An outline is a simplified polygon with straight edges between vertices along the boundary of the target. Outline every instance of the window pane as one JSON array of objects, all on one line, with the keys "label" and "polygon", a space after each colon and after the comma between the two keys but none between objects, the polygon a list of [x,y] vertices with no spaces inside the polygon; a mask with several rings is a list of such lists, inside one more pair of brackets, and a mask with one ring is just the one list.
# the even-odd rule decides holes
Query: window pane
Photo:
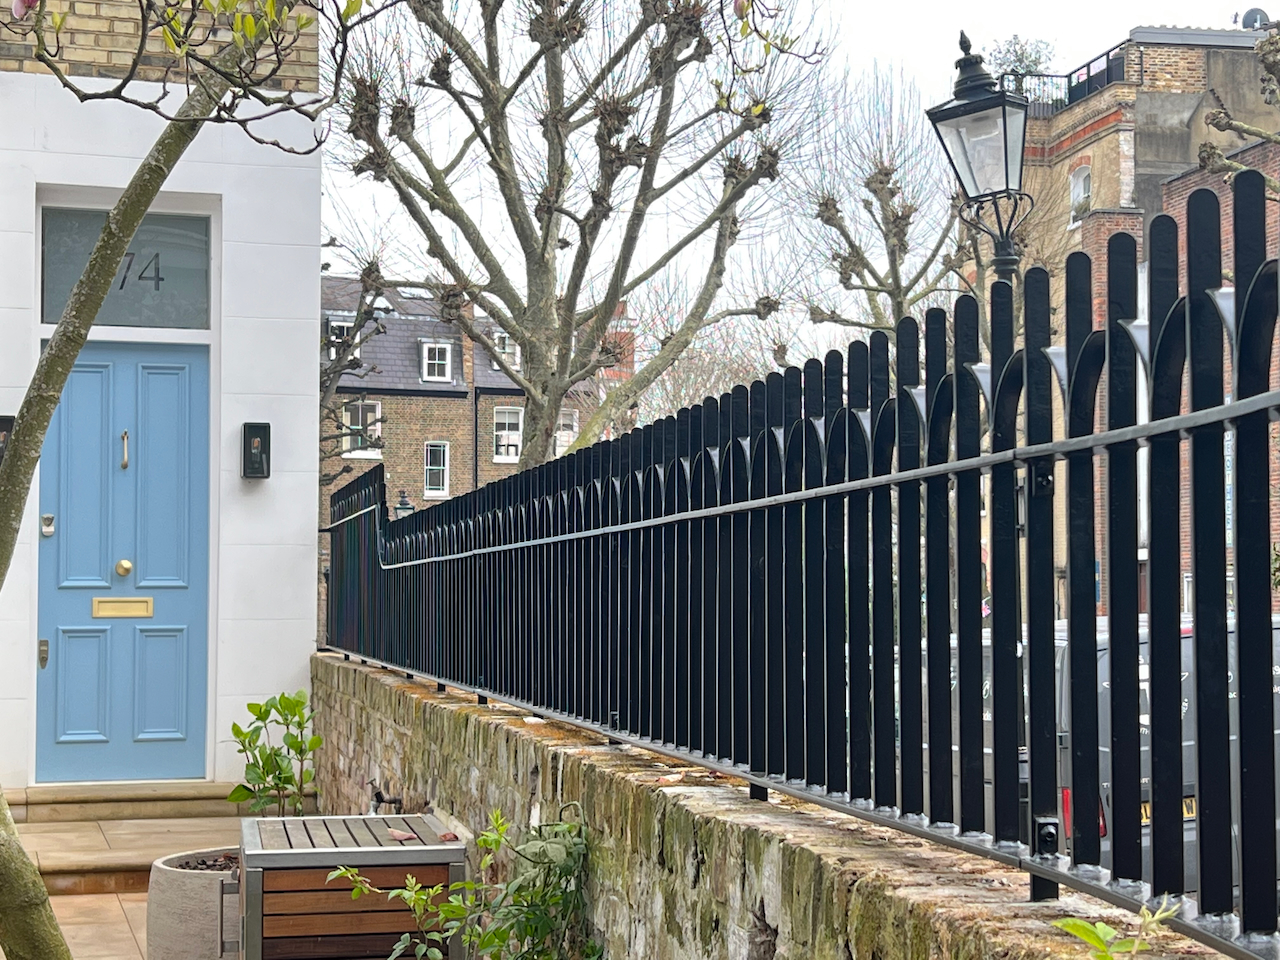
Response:
[{"label": "window pane", "polygon": [[[149,214],[143,219],[94,323],[100,326],[116,326],[209,329],[209,221],[208,217]],[[42,263],[42,320],[55,324],[61,317],[72,288],[81,275],[107,217],[104,212],[49,208],[43,209]]]}]

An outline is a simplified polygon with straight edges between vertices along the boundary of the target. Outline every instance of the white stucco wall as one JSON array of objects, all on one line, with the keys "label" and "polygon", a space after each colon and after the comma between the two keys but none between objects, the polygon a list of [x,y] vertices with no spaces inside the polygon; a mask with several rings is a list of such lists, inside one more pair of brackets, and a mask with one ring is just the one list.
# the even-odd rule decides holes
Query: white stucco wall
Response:
[{"label": "white stucco wall", "polygon": [[[107,327],[93,331],[93,339],[209,343],[211,366],[210,644],[207,776],[235,780],[243,769],[228,738],[231,721],[244,719],[244,703],[308,684],[308,656],[315,642],[318,401],[316,350],[319,309],[320,157],[297,156],[254,143],[235,127],[204,128],[166,185],[156,211],[211,215],[211,330],[190,332]],[[42,329],[39,320],[39,207],[45,202],[104,208],[126,183],[161,127],[159,118],[134,108],[109,102],[80,104],[51,78],[0,72],[0,414],[15,414],[38,356]],[[38,497],[32,492],[15,560],[0,595],[0,785],[22,787],[34,780]],[[247,421],[272,423],[272,476],[263,482],[240,479],[240,428]],[[311,141],[310,126],[292,118],[278,121],[273,135],[303,147]]]}]

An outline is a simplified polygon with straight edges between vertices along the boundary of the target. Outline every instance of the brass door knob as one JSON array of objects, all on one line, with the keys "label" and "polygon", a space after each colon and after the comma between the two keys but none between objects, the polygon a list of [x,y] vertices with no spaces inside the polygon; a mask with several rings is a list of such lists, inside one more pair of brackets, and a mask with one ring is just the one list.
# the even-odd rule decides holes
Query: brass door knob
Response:
[{"label": "brass door knob", "polygon": [[132,563],[126,559],[119,560],[115,566],[115,570],[118,575],[122,577],[126,576],[132,571],[133,567]]}]

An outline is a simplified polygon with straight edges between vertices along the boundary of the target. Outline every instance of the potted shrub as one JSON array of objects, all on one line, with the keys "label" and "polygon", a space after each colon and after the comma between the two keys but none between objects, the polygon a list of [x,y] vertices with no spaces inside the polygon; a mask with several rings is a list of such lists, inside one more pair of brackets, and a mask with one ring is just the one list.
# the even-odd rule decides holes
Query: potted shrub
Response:
[{"label": "potted shrub", "polygon": [[[162,858],[152,864],[148,898],[147,953],[149,960],[216,960],[223,955],[221,941],[239,939],[238,904],[225,904],[222,884],[238,870],[238,849],[232,848],[189,852]],[[323,739],[310,732],[313,713],[303,690],[291,695],[283,693],[262,703],[248,703],[251,722],[245,727],[233,722],[232,734],[245,761],[244,780],[228,795],[228,802],[247,805],[251,813],[271,812],[279,816],[302,814],[313,802],[308,793],[315,776],[313,758]]]}]

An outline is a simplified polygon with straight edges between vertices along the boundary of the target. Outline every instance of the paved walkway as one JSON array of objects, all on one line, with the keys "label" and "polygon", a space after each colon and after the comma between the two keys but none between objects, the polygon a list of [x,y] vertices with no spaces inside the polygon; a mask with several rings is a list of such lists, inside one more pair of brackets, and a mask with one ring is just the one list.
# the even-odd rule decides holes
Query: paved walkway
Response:
[{"label": "paved walkway", "polygon": [[75,960],[146,960],[146,892],[95,892],[122,878],[137,877],[145,887],[145,872],[155,858],[175,853],[221,846],[238,846],[240,822],[236,817],[124,820],[19,824],[18,829],[24,846],[52,886],[80,894],[53,896],[50,901]]},{"label": "paved walkway", "polygon": [[146,960],[146,893],[127,893],[52,897],[51,902],[74,960]]}]

